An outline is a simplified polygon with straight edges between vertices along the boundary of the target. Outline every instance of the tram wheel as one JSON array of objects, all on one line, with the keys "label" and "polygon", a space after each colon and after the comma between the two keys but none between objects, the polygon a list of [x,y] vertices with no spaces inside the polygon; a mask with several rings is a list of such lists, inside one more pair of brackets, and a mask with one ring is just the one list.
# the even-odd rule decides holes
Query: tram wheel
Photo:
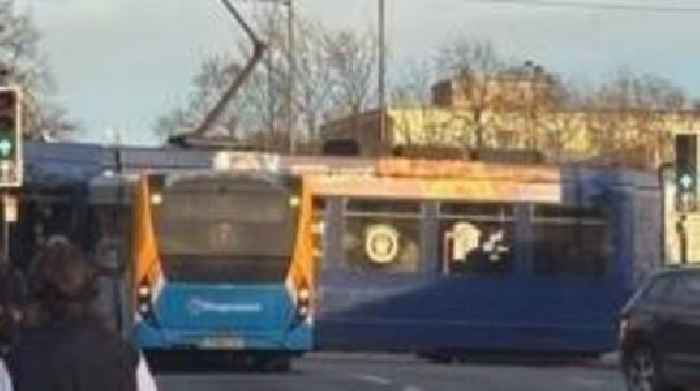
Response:
[{"label": "tram wheel", "polygon": [[272,372],[283,373],[290,372],[292,368],[291,361],[291,357],[287,356],[276,356],[268,359],[265,365],[265,370],[268,372]]},{"label": "tram wheel", "polygon": [[290,372],[292,369],[291,357],[286,355],[262,355],[257,357],[253,361],[252,368],[257,371],[265,372],[270,373],[283,373]]}]

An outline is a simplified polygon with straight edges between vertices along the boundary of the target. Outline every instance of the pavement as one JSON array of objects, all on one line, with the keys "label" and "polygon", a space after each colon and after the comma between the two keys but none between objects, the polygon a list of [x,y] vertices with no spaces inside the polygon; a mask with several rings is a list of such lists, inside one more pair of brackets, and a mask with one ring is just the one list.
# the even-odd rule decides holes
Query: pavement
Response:
[{"label": "pavement", "polygon": [[287,374],[276,374],[233,372],[224,368],[184,368],[180,370],[157,373],[159,390],[166,391],[194,390],[201,391],[237,390],[254,391],[376,391],[532,391],[555,390],[578,391],[624,391],[623,379],[616,369],[616,354],[607,355],[600,360],[555,363],[517,362],[486,363],[472,362],[445,365],[430,363],[411,355],[323,353],[314,353],[295,361],[293,370]]}]

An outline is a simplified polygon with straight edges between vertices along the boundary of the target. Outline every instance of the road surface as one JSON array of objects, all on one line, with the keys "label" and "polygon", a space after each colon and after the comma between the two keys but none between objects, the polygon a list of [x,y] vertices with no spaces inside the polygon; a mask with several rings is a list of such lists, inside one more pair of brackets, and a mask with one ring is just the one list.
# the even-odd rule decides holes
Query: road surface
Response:
[{"label": "road surface", "polygon": [[444,365],[434,364],[409,356],[315,354],[295,362],[293,371],[288,374],[275,374],[230,372],[219,369],[179,369],[157,372],[159,389],[165,391],[230,391],[234,390],[257,391],[468,391],[534,391],[555,390],[578,391],[624,391],[623,379],[614,367],[589,363],[548,364],[524,363],[473,363]]}]

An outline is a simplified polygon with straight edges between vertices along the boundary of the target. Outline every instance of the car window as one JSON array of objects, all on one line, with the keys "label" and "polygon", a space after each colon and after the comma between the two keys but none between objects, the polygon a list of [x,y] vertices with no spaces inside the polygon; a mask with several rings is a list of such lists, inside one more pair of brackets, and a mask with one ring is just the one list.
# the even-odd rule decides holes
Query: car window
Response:
[{"label": "car window", "polygon": [[653,303],[667,301],[671,299],[672,289],[673,291],[675,279],[670,276],[662,276],[658,277],[652,281],[644,293],[642,297],[643,301],[650,304]]},{"label": "car window", "polygon": [[693,274],[688,274],[678,277],[677,282],[673,288],[672,298],[675,303],[700,307],[700,274],[697,275]]}]

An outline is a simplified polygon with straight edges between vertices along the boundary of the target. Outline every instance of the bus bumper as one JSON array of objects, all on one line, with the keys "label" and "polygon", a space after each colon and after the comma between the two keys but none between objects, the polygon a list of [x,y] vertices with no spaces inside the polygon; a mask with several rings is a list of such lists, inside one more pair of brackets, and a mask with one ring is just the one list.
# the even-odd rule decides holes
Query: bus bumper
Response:
[{"label": "bus bumper", "polygon": [[241,351],[253,350],[272,351],[297,351],[304,352],[313,349],[313,327],[305,323],[285,332],[273,332],[257,333],[247,332],[241,333],[234,330],[216,330],[170,329],[155,326],[145,323],[141,323],[134,328],[134,339],[140,348],[147,350],[218,350]]}]

